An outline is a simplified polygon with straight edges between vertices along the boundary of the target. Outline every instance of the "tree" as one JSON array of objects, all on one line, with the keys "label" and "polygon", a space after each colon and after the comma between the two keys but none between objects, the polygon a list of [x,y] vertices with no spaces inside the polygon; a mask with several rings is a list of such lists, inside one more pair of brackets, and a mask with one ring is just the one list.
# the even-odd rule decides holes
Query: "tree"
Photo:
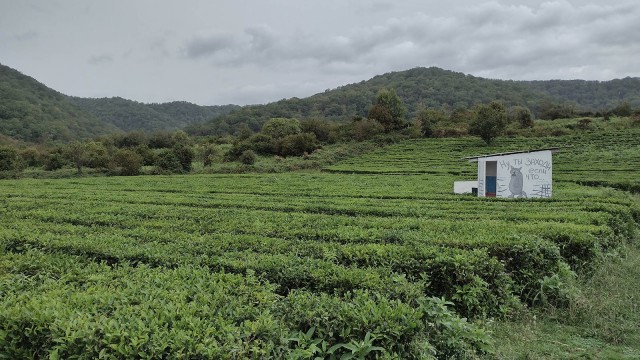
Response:
[{"label": "tree", "polygon": [[362,141],[370,139],[377,135],[383,133],[385,129],[378,121],[371,119],[361,119],[352,123],[351,128],[351,136],[357,141]]},{"label": "tree", "polygon": [[18,176],[22,170],[22,162],[20,157],[15,149],[11,147],[6,146],[2,146],[0,149],[0,178],[9,178],[18,177]]},{"label": "tree", "polygon": [[393,89],[381,89],[378,93],[374,106],[370,109],[368,118],[376,120],[382,124],[387,132],[393,130],[401,129],[405,124],[404,120],[407,110],[402,101]]},{"label": "tree", "polygon": [[276,152],[277,142],[270,136],[262,133],[258,133],[253,135],[244,141],[251,149],[257,153],[262,154],[273,154]]},{"label": "tree", "polygon": [[238,161],[246,165],[252,165],[256,162],[257,158],[256,154],[251,150],[246,150],[239,156]]},{"label": "tree", "polygon": [[618,104],[611,112],[616,115],[622,117],[627,117],[632,115],[633,114],[633,110],[631,106],[628,102],[624,101]]},{"label": "tree", "polygon": [[66,146],[64,150],[64,154],[67,159],[72,163],[73,163],[77,170],[77,174],[81,175],[84,164],[87,159],[87,151],[86,144],[78,142],[79,141],[74,141]]},{"label": "tree", "polygon": [[200,157],[203,163],[203,166],[206,167],[211,166],[213,162],[218,151],[215,145],[213,144],[208,143],[201,146],[200,151]]},{"label": "tree", "polygon": [[447,121],[447,117],[445,113],[441,110],[433,109],[424,109],[417,114],[416,120],[420,125],[420,131],[423,137],[429,137],[433,136],[433,126],[439,123],[443,123]]},{"label": "tree", "polygon": [[85,164],[87,167],[94,168],[105,168],[105,169],[109,167],[110,157],[109,152],[107,148],[103,143],[99,142],[92,141],[85,144],[86,153]]},{"label": "tree", "polygon": [[533,127],[533,116],[531,112],[527,107],[519,106],[513,106],[508,109],[508,118],[509,122],[516,122],[523,128],[529,128]]},{"label": "tree", "polygon": [[119,175],[129,176],[138,175],[139,176],[143,161],[142,157],[135,151],[131,149],[124,148],[122,149],[118,149],[114,154],[112,158],[112,167],[115,173]]},{"label": "tree", "polygon": [[183,144],[176,143],[172,149],[172,151],[179,163],[182,172],[190,172],[192,168],[192,163],[195,156],[194,152],[191,146]]},{"label": "tree", "polygon": [[172,149],[163,149],[158,153],[156,157],[154,173],[166,174],[167,173],[177,173],[182,170],[182,166],[178,158]]},{"label": "tree", "polygon": [[505,108],[503,104],[494,100],[493,102],[483,105],[479,105],[476,110],[476,116],[470,126],[470,133],[481,137],[488,145],[492,143],[494,139],[504,131],[507,124],[507,117]]},{"label": "tree", "polygon": [[279,147],[279,155],[286,156],[300,156],[306,153],[310,153],[319,147],[317,141],[315,134],[311,133],[304,133],[300,134],[295,134],[289,135],[282,140]]},{"label": "tree", "polygon": [[262,130],[261,130],[263,134],[270,136],[274,139],[279,140],[289,135],[297,134],[301,132],[301,126],[299,120],[292,118],[272,118],[263,125]]}]

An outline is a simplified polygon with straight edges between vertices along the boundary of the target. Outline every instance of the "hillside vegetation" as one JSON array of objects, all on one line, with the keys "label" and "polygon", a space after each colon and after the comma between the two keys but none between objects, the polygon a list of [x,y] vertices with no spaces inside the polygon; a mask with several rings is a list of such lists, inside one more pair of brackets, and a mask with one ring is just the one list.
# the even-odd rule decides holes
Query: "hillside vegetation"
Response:
[{"label": "hillside vegetation", "polygon": [[181,101],[157,104],[145,104],[120,98],[91,99],[66,96],[11,68],[0,64],[0,134],[12,139],[0,139],[2,143],[10,143],[21,141],[30,143],[65,142],[81,139],[86,139],[118,132],[137,130],[150,132],[162,130],[166,131],[177,130],[191,124],[201,123],[240,107],[234,105],[216,106],[201,106]]},{"label": "hillside vegetation", "polygon": [[93,115],[104,122],[115,126],[122,131],[130,131],[139,130],[149,132],[161,130],[169,131],[181,129],[189,125],[202,123],[241,107],[235,105],[215,106],[201,106],[182,101],[163,103],[146,104],[117,97],[111,98],[82,98],[74,97],[69,100],[79,108]]},{"label": "hillside vegetation", "polygon": [[248,126],[254,130],[259,130],[263,123],[273,117],[289,117],[301,119],[312,118],[322,118],[346,122],[355,117],[366,117],[378,92],[383,88],[394,89],[407,107],[406,120],[413,119],[420,110],[426,108],[438,108],[450,111],[469,108],[478,103],[487,103],[494,100],[502,101],[507,106],[524,106],[530,108],[536,117],[557,117],[554,113],[562,113],[562,117],[571,114],[583,112],[595,113],[611,109],[625,102],[636,108],[640,106],[640,79],[634,78],[606,81],[586,81],[582,80],[570,81],[555,80],[549,81],[516,81],[487,79],[432,67],[387,73],[359,83],[347,85],[302,99],[297,98],[285,99],[270,104],[247,106],[215,119],[206,124],[188,127],[188,132],[195,134],[219,134],[234,133],[243,126]]},{"label": "hillside vegetation", "polygon": [[10,137],[16,140],[32,142],[59,141],[68,141],[73,139],[90,137],[117,131],[117,127],[106,123],[89,113],[73,105],[66,96],[51,89],[31,78],[15,70],[0,64],[0,134]]}]

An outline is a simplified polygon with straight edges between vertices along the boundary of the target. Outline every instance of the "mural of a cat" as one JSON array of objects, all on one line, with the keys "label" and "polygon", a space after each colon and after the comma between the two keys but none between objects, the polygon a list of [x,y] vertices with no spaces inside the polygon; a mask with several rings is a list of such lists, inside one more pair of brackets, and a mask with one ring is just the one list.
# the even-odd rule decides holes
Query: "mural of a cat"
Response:
[{"label": "mural of a cat", "polygon": [[523,175],[521,171],[522,167],[518,168],[514,167],[511,167],[510,170],[511,177],[509,185],[509,190],[511,193],[510,198],[517,197],[522,197],[526,198],[527,196],[526,192],[523,189]]}]

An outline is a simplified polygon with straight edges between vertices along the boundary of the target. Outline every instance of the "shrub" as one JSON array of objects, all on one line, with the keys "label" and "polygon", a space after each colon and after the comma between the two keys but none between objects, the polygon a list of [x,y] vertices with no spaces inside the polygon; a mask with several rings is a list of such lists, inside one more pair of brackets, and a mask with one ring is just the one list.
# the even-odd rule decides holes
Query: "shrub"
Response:
[{"label": "shrub", "polygon": [[271,137],[276,140],[281,139],[289,135],[297,134],[301,132],[301,128],[300,123],[297,119],[289,118],[272,118],[265,123],[262,128],[262,133]]},{"label": "shrub", "polygon": [[63,168],[66,163],[66,162],[63,156],[59,152],[55,152],[48,155],[44,163],[44,169],[47,171],[51,171],[58,170],[62,168]]},{"label": "shrub", "polygon": [[470,127],[470,133],[481,137],[487,144],[491,144],[495,138],[504,132],[507,122],[506,110],[502,104],[496,101],[494,101],[487,105],[480,105],[477,109],[477,115]]},{"label": "shrub", "polygon": [[166,149],[158,153],[154,164],[155,166],[154,173],[176,173],[182,171],[182,166],[178,158],[174,152],[170,149]]},{"label": "shrub", "polygon": [[303,133],[301,134],[295,134],[286,136],[279,144],[279,155],[286,156],[302,156],[305,152],[309,153],[317,149],[318,145],[317,140],[314,134],[310,133]]},{"label": "shrub", "polygon": [[19,176],[20,172],[21,172],[23,167],[21,159],[17,152],[15,148],[9,147],[0,147],[0,178],[10,178]]},{"label": "shrub", "polygon": [[120,149],[115,152],[112,158],[112,168],[114,174],[128,176],[139,175],[143,163],[143,159],[136,151],[129,149]]},{"label": "shrub", "polygon": [[441,110],[431,109],[425,109],[418,114],[416,118],[416,122],[420,124],[420,132],[423,137],[431,137],[434,135],[434,131],[433,127],[437,124],[446,122],[447,118],[445,114]]},{"label": "shrub", "polygon": [[384,127],[378,122],[374,120],[368,119],[364,119],[359,121],[353,122],[351,132],[354,139],[358,141],[362,141],[370,139],[384,132]]},{"label": "shrub", "polygon": [[246,150],[239,156],[238,161],[239,161],[244,164],[248,165],[252,165],[256,162],[257,158],[256,153],[251,150]]},{"label": "shrub", "polygon": [[246,141],[247,146],[257,153],[262,154],[274,154],[276,147],[276,142],[273,137],[262,133],[251,135]]}]

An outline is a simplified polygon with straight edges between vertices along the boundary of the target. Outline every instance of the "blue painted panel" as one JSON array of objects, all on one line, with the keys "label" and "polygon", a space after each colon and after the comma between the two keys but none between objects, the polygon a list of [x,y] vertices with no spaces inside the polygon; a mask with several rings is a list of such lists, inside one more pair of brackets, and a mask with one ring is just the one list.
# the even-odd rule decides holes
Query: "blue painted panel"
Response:
[{"label": "blue painted panel", "polygon": [[489,193],[493,193],[495,194],[497,190],[497,185],[496,176],[486,176],[486,192]]}]

